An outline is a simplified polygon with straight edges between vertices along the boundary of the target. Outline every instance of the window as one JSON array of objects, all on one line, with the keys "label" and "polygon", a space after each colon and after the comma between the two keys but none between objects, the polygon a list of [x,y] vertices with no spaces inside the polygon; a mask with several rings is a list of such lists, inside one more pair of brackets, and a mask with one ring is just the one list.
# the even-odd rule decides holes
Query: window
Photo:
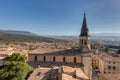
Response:
[{"label": "window", "polygon": [[66,62],[66,60],[64,56],[63,58],[63,62]]},{"label": "window", "polygon": [[95,69],[98,69],[98,67],[95,67]]},{"label": "window", "polygon": [[81,45],[83,45],[83,40],[81,40]]},{"label": "window", "polygon": [[74,63],[76,63],[76,57],[74,57]]},{"label": "window", "polygon": [[45,63],[46,59],[46,58],[47,57],[43,56],[43,60]]},{"label": "window", "polygon": [[116,67],[114,65],[113,68],[114,72],[116,69]]},{"label": "window", "polygon": [[85,41],[85,45],[87,45],[87,41]]},{"label": "window", "polygon": [[53,60],[54,63],[56,60],[54,55]]},{"label": "window", "polygon": [[37,56],[36,57],[35,55],[34,60],[37,61]]},{"label": "window", "polygon": [[111,70],[111,68],[112,67],[108,66],[108,69]]}]

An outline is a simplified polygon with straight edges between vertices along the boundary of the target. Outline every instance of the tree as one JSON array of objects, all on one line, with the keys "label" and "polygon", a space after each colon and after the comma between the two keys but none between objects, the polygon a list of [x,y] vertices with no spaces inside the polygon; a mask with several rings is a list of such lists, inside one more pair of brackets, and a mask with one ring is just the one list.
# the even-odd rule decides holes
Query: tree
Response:
[{"label": "tree", "polygon": [[118,49],[117,54],[120,54],[120,49]]},{"label": "tree", "polygon": [[33,68],[28,65],[26,61],[27,59],[28,58],[24,55],[18,54],[13,54],[9,56],[4,59],[4,62],[2,66],[0,66],[0,80],[26,80],[28,75],[29,75],[29,72],[30,74],[33,70]]},{"label": "tree", "polygon": [[105,48],[105,52],[107,52],[108,54],[109,48]]}]

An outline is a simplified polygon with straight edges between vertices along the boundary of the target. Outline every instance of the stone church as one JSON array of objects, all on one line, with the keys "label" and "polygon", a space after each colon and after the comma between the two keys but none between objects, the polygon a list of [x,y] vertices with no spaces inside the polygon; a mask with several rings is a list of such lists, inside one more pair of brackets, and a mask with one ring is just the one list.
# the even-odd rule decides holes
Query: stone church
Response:
[{"label": "stone church", "polygon": [[82,68],[82,69],[90,79],[92,71],[91,66],[92,61],[91,58],[91,54],[90,39],[89,29],[88,28],[86,18],[86,14],[84,13],[83,21],[80,35],[79,36],[79,45],[77,49],[59,49],[43,48],[31,51],[29,51],[28,56],[28,60],[31,65],[35,67],[39,65],[43,67],[61,66],[64,65],[75,67],[79,67]]}]

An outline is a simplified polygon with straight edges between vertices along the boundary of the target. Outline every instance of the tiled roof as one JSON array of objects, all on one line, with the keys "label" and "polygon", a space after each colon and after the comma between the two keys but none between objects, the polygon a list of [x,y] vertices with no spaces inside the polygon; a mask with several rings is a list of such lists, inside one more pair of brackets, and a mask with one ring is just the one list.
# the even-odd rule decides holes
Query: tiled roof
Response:
[{"label": "tiled roof", "polygon": [[72,55],[76,54],[86,56],[90,56],[90,53],[82,53],[81,54],[80,49],[59,49],[45,48],[41,48],[39,49],[31,50],[27,53],[30,54],[48,54],[53,55],[51,54],[58,55]]},{"label": "tiled roof", "polygon": [[46,48],[42,48],[40,49],[31,50],[30,49],[29,54],[43,54],[52,53],[60,51],[63,51],[63,49],[58,49]]},{"label": "tiled roof", "polygon": [[63,72],[64,73],[71,74],[72,73],[76,73],[76,76],[79,78],[85,79],[89,79],[87,75],[85,74],[81,68],[75,68],[67,66],[62,66]]},{"label": "tiled roof", "polygon": [[11,48],[7,49],[9,48],[3,48],[5,49],[0,49],[0,55],[10,55],[13,51],[13,49]]},{"label": "tiled roof", "polygon": [[105,61],[111,61],[116,62],[120,62],[120,57],[114,57],[110,55],[106,54],[100,54],[99,57],[100,58]]},{"label": "tiled roof", "polygon": [[44,77],[44,80],[47,80],[47,74],[50,69],[51,68],[36,68],[33,72],[28,79],[29,80],[42,80]]}]

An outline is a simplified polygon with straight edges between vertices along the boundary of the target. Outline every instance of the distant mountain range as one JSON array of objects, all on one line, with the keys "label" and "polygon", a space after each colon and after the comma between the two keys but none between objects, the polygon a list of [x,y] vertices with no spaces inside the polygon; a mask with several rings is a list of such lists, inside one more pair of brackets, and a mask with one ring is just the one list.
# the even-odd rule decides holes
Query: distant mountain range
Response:
[{"label": "distant mountain range", "polygon": [[[59,40],[63,39],[68,40],[75,39],[79,39],[79,36],[78,35],[70,36],[72,35],[68,36],[66,36],[62,35],[64,36],[53,35],[41,35],[41,36],[37,34],[31,32],[25,31],[10,30],[9,30],[0,30],[0,34],[1,34],[5,33],[3,34],[7,34],[7,35],[4,35],[5,38],[5,36],[9,37],[8,36],[8,34],[11,35],[11,36],[14,35],[15,36],[16,34],[16,38],[18,34],[19,35],[23,37],[24,35],[24,37],[27,36],[27,37],[30,36],[35,37],[33,38],[37,37],[37,40],[41,40],[39,38],[42,36],[43,36],[42,39],[45,38],[55,39]],[[91,34],[91,39],[99,40],[103,40],[116,41],[120,41],[120,33],[98,33],[94,34]],[[0,40],[1,38],[2,37],[4,37],[3,36],[0,35]],[[18,39],[20,39],[19,37]],[[46,42],[46,39],[45,40]]]},{"label": "distant mountain range", "polygon": [[101,40],[105,40],[109,41],[107,40],[112,41],[120,41],[120,33],[96,33],[98,34],[93,34],[91,35],[92,39],[96,39],[99,40],[97,39]]},{"label": "distant mountain range", "polygon": [[[94,34],[91,34],[91,39],[97,40],[101,40],[114,41],[120,41],[120,33],[98,33]],[[79,35],[71,36],[62,36],[50,35],[45,36],[48,37],[60,39],[79,39]]]},{"label": "distant mountain range", "polygon": [[78,39],[80,37],[78,36],[74,35],[76,36],[72,36],[70,35],[66,36],[62,35],[64,36],[52,35],[44,35],[42,36],[52,38],[63,39],[67,39],[67,40],[71,39],[69,40],[74,39]]},{"label": "distant mountain range", "polygon": [[16,31],[12,30],[14,31],[10,30],[0,30],[0,41],[4,41],[15,42],[50,42],[48,43],[53,42],[60,42],[64,43],[69,42],[67,40],[59,39],[50,38],[39,36],[36,34],[26,31]]},{"label": "distant mountain range", "polygon": [[10,34],[18,34],[22,35],[35,36],[39,36],[37,34],[30,32],[26,31],[22,31],[12,30],[0,30],[0,32],[2,32]]},{"label": "distant mountain range", "polygon": [[93,36],[120,36],[120,33],[96,33],[94,34],[90,34]]}]

